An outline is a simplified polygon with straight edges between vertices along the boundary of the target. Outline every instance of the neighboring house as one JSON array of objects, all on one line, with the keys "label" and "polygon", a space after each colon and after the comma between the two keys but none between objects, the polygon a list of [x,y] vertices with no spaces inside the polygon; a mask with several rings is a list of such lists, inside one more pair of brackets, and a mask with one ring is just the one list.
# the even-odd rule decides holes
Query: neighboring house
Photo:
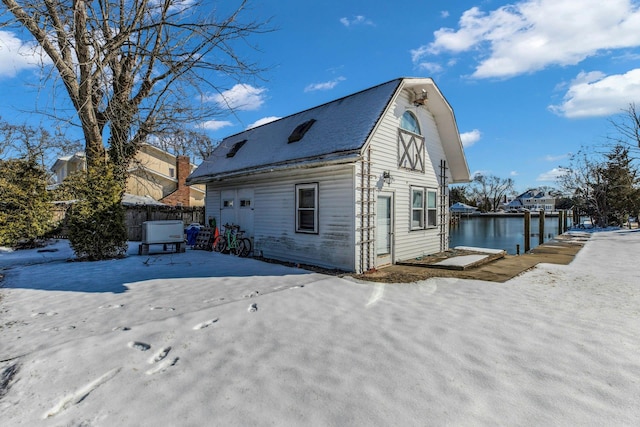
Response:
[{"label": "neighboring house", "polygon": [[84,152],[77,152],[75,154],[58,158],[51,169],[57,183],[61,183],[67,176],[75,172],[85,170],[86,168],[86,157]]},{"label": "neighboring house", "polygon": [[461,202],[456,202],[458,203],[453,204],[449,209],[451,213],[469,214],[472,213],[476,212],[479,208],[472,206],[468,205]]},{"label": "neighboring house", "polygon": [[555,210],[556,199],[547,192],[536,189],[530,189],[516,197],[508,206],[510,208],[515,208],[526,209],[532,211],[538,211],[543,210],[549,212],[551,212]]},{"label": "neighboring house", "polygon": [[[185,182],[188,175],[197,167],[190,163],[187,156],[175,156],[161,149],[149,144],[142,144],[128,171],[129,175],[127,182],[126,193],[133,196],[141,196],[155,200],[167,205],[178,206],[203,206],[205,190],[204,185],[187,186]],[[84,153],[80,152],[70,156],[59,158],[51,169],[59,183],[71,173],[86,168],[86,159]]]},{"label": "neighboring house", "polygon": [[516,211],[518,212],[523,211],[524,207],[524,206],[521,199],[516,198],[504,205],[504,209],[508,212],[512,212]]},{"label": "neighboring house", "polygon": [[469,182],[469,171],[452,109],[430,78],[400,78],[225,138],[215,150],[186,180],[192,184],[207,184],[206,217],[214,217],[219,225],[237,223],[254,242],[255,253],[268,258],[351,271],[362,272],[411,258],[448,249],[448,184]]}]

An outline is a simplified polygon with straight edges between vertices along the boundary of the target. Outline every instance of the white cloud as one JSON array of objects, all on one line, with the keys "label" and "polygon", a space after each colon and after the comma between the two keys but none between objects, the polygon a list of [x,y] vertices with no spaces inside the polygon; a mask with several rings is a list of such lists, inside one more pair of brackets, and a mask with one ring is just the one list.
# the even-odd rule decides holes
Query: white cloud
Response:
[{"label": "white cloud", "polygon": [[450,12],[445,10],[443,11],[441,11],[440,14],[441,18],[446,18],[450,16]]},{"label": "white cloud", "polygon": [[559,177],[567,173],[566,169],[558,168],[554,168],[550,170],[541,174],[537,177],[536,181],[553,182],[557,181]]},{"label": "white cloud", "polygon": [[327,82],[316,83],[310,84],[304,88],[304,92],[308,92],[322,90],[328,90],[332,89],[341,82],[346,80],[346,78],[341,76]]},{"label": "white cloud", "polygon": [[281,118],[282,117],[272,116],[268,116],[270,117],[265,117],[260,119],[253,123],[246,127],[249,129],[272,122]]},{"label": "white cloud", "polygon": [[480,140],[481,136],[481,132],[477,129],[475,129],[469,132],[461,133],[460,136],[463,146],[463,147],[467,148],[470,147]]},{"label": "white cloud", "polygon": [[453,54],[472,51],[481,58],[473,74],[475,78],[510,77],[543,69],[551,65],[574,65],[589,57],[605,50],[627,48],[640,46],[640,6],[629,0],[581,0],[524,0],[484,13],[477,6],[465,11],[460,18],[458,29],[442,28],[434,32],[434,41],[412,51],[413,62],[421,62],[426,55],[436,55],[446,52]]},{"label": "white cloud", "polygon": [[439,73],[443,71],[443,67],[440,64],[432,62],[422,62],[418,64],[417,65],[419,69],[430,73],[435,74]]},{"label": "white cloud", "polygon": [[16,37],[14,33],[6,31],[0,31],[0,77],[13,77],[22,70],[37,68],[44,63],[46,64],[51,62],[48,56],[44,54],[37,43],[31,42],[25,42]]},{"label": "white cloud", "polygon": [[376,25],[372,21],[361,15],[353,16],[353,20],[346,17],[340,18],[340,22],[346,27],[348,27],[356,25],[365,25],[372,26]]},{"label": "white cloud", "polygon": [[514,170],[515,171],[511,171],[509,175],[512,177],[518,176],[519,174],[518,172]]},{"label": "white cloud", "polygon": [[555,162],[566,159],[571,155],[569,154],[562,154],[560,155],[546,155],[544,159],[546,161],[551,162]]},{"label": "white cloud", "polygon": [[228,127],[233,125],[234,124],[229,121],[225,121],[211,120],[210,121],[206,121],[198,125],[198,127],[202,129],[211,130],[215,131],[223,128]]},{"label": "white cloud", "polygon": [[219,107],[235,110],[250,111],[259,109],[265,101],[266,89],[264,88],[258,88],[245,84],[237,84],[228,90],[218,94],[214,94],[206,97],[205,101],[217,103]]},{"label": "white cloud", "polygon": [[640,67],[626,73],[607,76],[600,72],[580,73],[571,83],[560,105],[550,105],[549,109],[558,115],[570,118],[581,118],[599,116],[605,116],[618,113],[627,108],[630,103],[640,100]]}]

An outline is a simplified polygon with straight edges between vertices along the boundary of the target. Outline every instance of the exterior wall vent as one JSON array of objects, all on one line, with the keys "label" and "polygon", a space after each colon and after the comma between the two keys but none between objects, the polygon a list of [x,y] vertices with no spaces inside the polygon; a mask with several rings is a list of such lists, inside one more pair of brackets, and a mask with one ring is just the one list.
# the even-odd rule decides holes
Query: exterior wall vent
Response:
[{"label": "exterior wall vent", "polygon": [[226,155],[227,158],[230,158],[235,156],[238,151],[247,141],[246,139],[235,143],[230,150]]},{"label": "exterior wall vent", "polygon": [[303,138],[306,133],[312,126],[316,121],[315,119],[311,119],[301,124],[296,127],[288,138],[288,143],[291,143],[299,141]]}]

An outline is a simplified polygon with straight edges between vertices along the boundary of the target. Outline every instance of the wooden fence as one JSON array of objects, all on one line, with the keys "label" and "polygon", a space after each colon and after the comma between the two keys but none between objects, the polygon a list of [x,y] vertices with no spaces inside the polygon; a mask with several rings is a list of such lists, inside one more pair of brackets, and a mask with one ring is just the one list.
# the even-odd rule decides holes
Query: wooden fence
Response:
[{"label": "wooden fence", "polygon": [[[191,223],[205,224],[204,207],[179,207],[155,205],[125,205],[125,219],[129,241],[141,241],[142,237],[142,225],[144,221],[163,220],[182,220],[186,227]],[[64,224],[65,220],[67,205],[56,207],[55,218]],[[66,227],[63,225],[61,233],[58,237],[66,237]]]}]

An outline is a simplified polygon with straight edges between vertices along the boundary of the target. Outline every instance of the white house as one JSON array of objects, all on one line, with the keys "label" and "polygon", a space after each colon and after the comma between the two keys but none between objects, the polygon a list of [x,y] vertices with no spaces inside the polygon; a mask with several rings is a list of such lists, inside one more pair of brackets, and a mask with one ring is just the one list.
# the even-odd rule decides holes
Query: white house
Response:
[{"label": "white house", "polygon": [[512,208],[518,208],[517,204],[520,203],[520,209],[524,208],[533,211],[538,211],[543,210],[549,212],[555,211],[556,198],[547,192],[542,190],[534,189],[530,189],[516,197],[509,207]]},{"label": "white house", "polygon": [[453,111],[433,81],[428,78],[400,78],[225,138],[210,156],[187,179],[187,184],[206,184],[206,215],[214,217],[218,224],[237,223],[254,242],[254,253],[268,258],[358,272],[378,268],[403,260],[448,249],[448,184],[469,182],[469,172]]}]

